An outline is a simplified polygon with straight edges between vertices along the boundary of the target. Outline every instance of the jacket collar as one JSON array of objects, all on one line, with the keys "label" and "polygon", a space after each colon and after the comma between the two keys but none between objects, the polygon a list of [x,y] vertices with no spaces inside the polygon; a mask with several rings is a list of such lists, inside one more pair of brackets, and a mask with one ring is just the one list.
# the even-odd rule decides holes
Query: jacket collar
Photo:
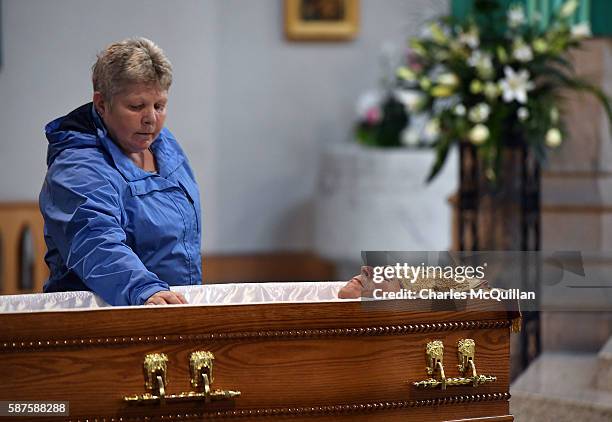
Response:
[{"label": "jacket collar", "polygon": [[[135,181],[155,176],[155,174],[146,171],[138,167],[117,145],[110,137],[106,128],[101,118],[92,103],[91,108],[91,114],[97,130],[97,136],[100,142],[101,147],[109,154],[119,172],[129,181]],[[163,128],[156,140],[152,143],[151,148],[157,161],[158,170],[158,174],[165,178],[174,172],[184,162],[184,157],[176,140],[169,130]]]}]

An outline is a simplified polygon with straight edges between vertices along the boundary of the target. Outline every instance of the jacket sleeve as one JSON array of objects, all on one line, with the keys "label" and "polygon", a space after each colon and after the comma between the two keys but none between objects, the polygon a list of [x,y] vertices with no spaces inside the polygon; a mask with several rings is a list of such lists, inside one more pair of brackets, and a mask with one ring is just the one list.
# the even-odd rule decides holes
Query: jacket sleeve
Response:
[{"label": "jacket sleeve", "polygon": [[126,234],[121,224],[123,212],[119,193],[110,181],[96,166],[95,160],[84,160],[77,164],[58,159],[49,170],[43,188],[41,198],[41,209],[45,218],[47,233],[55,243],[68,269],[72,271],[95,293],[112,305],[141,305],[155,292],[169,289],[168,284],[149,271],[131,248],[126,244]]}]

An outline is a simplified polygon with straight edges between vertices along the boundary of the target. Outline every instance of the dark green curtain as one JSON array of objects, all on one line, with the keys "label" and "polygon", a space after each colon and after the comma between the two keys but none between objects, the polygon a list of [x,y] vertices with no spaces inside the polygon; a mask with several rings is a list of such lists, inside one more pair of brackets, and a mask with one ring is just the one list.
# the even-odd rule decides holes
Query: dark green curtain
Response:
[{"label": "dark green curtain", "polygon": [[[573,18],[575,23],[589,21],[594,36],[607,36],[612,35],[612,24],[610,24],[612,17],[612,0],[580,0],[580,4]],[[537,12],[542,16],[542,25],[546,26],[550,19],[551,13],[566,1],[564,0],[497,0],[504,8],[508,8],[510,4],[522,3],[528,17]],[[451,0],[451,12],[454,17],[461,19],[470,13],[473,7],[475,0]]]},{"label": "dark green curtain", "polygon": [[593,34],[597,36],[608,36],[612,35],[612,26],[611,22],[612,16],[612,2],[609,0],[591,0],[590,21]]}]

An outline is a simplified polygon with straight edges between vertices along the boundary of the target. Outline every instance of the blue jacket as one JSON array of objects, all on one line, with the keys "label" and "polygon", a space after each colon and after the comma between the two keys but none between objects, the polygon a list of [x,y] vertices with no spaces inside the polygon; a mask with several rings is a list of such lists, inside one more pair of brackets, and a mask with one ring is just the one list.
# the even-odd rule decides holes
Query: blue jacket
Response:
[{"label": "blue jacket", "polygon": [[201,230],[200,202],[198,188],[188,161],[174,136],[165,127],[151,147],[157,161],[159,173],[155,174],[144,171],[135,165],[110,138],[91,102],[48,124],[45,129],[49,143],[47,157],[48,171],[38,200],[45,223],[44,235],[48,250],[45,259],[50,269],[50,277],[44,288],[45,292],[76,290],[91,290],[113,305],[143,304],[151,295],[172,285],[201,284],[200,234]]}]

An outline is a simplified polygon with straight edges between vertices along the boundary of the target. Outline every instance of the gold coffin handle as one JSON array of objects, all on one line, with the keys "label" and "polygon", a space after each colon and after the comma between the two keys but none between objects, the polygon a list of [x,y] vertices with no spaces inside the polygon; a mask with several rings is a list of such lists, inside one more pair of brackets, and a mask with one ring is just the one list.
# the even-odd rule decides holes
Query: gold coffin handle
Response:
[{"label": "gold coffin handle", "polygon": [[[458,343],[459,370],[464,376],[460,377],[455,377],[447,378],[443,366],[443,355],[444,347],[441,341],[437,340],[428,343],[426,347],[427,367],[427,374],[433,377],[420,381],[411,383],[418,388],[435,388],[440,386],[443,391],[448,386],[458,386],[471,385],[475,387],[488,382],[495,382],[498,378],[488,375],[478,375],[476,369],[474,361],[475,351],[475,342],[471,339],[461,339]],[[465,375],[471,371],[471,376],[466,376]],[[439,373],[439,378],[435,378],[436,373]]]},{"label": "gold coffin handle", "polygon": [[207,351],[197,351],[190,355],[191,386],[197,391],[182,392],[178,394],[166,394],[167,376],[167,355],[160,353],[146,354],[144,361],[145,393],[140,395],[124,396],[124,402],[133,403],[154,403],[165,404],[166,402],[199,401],[207,402],[234,398],[240,396],[240,391],[213,389],[211,385],[213,380],[213,369],[214,355]]},{"label": "gold coffin handle", "polygon": [[196,392],[181,393],[193,397],[201,397],[207,400],[219,400],[232,398],[240,396],[240,391],[212,389],[212,384],[214,380],[213,371],[214,356],[212,352],[206,351],[197,351],[190,354],[190,364],[191,386]]}]

